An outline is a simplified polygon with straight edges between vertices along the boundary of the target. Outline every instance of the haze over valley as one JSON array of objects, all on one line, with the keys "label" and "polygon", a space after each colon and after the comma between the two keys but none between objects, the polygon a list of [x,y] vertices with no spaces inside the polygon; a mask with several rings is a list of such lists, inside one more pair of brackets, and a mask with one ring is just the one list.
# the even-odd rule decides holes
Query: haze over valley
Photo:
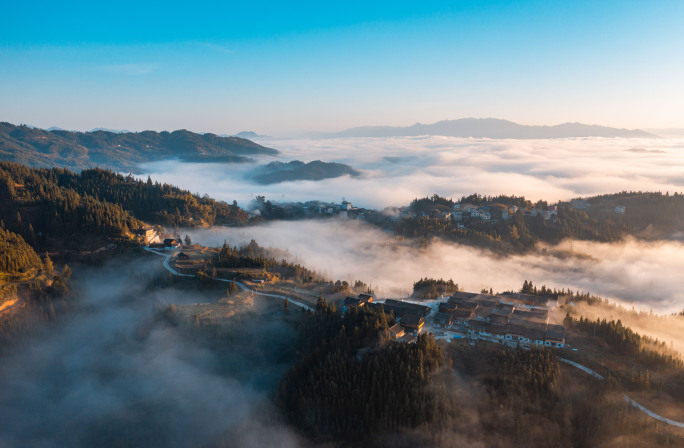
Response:
[{"label": "haze over valley", "polygon": [[3,4],[0,50],[0,448],[166,448],[448,448],[684,448],[684,67],[684,3],[670,0],[539,2],[478,1],[259,3],[120,2],[115,5],[40,2]]}]

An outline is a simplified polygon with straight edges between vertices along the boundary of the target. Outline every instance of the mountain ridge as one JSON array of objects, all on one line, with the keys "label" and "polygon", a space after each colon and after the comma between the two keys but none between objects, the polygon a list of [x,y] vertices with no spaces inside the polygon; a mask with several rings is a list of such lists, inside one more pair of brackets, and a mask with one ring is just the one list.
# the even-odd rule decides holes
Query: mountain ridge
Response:
[{"label": "mountain ridge", "polygon": [[240,137],[221,137],[214,134],[198,134],[187,130],[165,131],[160,132],[152,131],[117,133],[100,130],[93,132],[77,132],[62,130],[49,131],[22,125],[15,125],[5,122],[0,122],[0,160],[12,161],[34,167],[58,167],[79,170],[98,166],[118,171],[138,172],[138,164],[176,159],[187,162],[249,162],[253,160],[247,156],[258,155],[278,155],[278,151]]},{"label": "mountain ridge", "polygon": [[333,162],[324,162],[320,160],[316,160],[306,163],[299,160],[286,162],[275,161],[260,167],[255,170],[255,175],[251,178],[256,182],[263,185],[304,180],[316,181],[338,177],[346,175],[353,177],[359,176],[361,173],[350,166],[345,164]]},{"label": "mountain ridge", "polygon": [[552,126],[530,125],[521,125],[508,120],[489,118],[464,118],[455,120],[444,120],[430,124],[416,123],[410,126],[403,127],[383,126],[366,126],[350,128],[337,133],[325,134],[326,137],[338,138],[351,137],[401,137],[425,135],[436,135],[469,138],[501,138],[524,139],[562,138],[585,137],[620,137],[643,138],[661,138],[657,135],[638,129],[632,130],[615,128],[597,125],[589,125],[581,123],[564,123]]}]

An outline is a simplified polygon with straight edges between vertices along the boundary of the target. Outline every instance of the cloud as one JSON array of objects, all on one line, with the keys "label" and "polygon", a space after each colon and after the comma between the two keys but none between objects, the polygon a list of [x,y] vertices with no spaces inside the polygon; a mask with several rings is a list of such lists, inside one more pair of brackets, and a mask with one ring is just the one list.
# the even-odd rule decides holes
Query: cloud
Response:
[{"label": "cloud", "polygon": [[259,446],[251,440],[283,440],[283,446],[298,446],[298,437],[283,423],[270,401],[269,393],[275,386],[274,382],[290,367],[284,359],[275,360],[268,348],[276,337],[286,342],[294,330],[279,322],[250,324],[239,343],[217,354],[178,329],[153,319],[153,309],[158,300],[179,304],[212,301],[205,292],[169,289],[149,292],[144,288],[151,277],[165,272],[157,257],[148,261],[114,261],[99,269],[74,268],[74,280],[81,292],[73,310],[38,333],[18,350],[5,354],[0,372],[0,418],[3,423],[0,445],[4,447],[113,446],[212,446],[228,433],[240,429],[242,446]]},{"label": "cloud", "polygon": [[199,42],[198,45],[202,46],[209,49],[225,54],[232,54],[233,52],[230,48],[220,45],[212,43],[206,42]]},{"label": "cloud", "polygon": [[[402,138],[375,138],[270,140],[264,144],[281,150],[281,160],[324,161],[345,163],[362,171],[363,175],[355,178],[343,177],[321,181],[297,181],[266,186],[253,183],[249,178],[254,165],[188,164],[165,163],[143,166],[153,177],[225,200],[236,200],[245,206],[257,193],[275,201],[299,201],[315,199],[339,202],[344,197],[355,205],[376,208],[408,204],[413,198],[436,194],[456,198],[475,192],[488,195],[508,194],[523,195],[533,200],[543,199],[548,201],[567,200],[574,197],[616,192],[624,190],[663,191],[684,191],[684,181],[680,167],[684,165],[684,140],[614,139],[593,138],[542,140],[500,140],[426,136]],[[647,152],[629,152],[636,146]],[[258,163],[263,164],[274,160],[263,158]]]},{"label": "cloud", "polygon": [[680,242],[644,242],[629,240],[621,244],[568,241],[547,250],[555,255],[530,254],[505,257],[476,248],[447,242],[436,242],[425,248],[418,248],[379,229],[355,220],[326,220],[316,221],[276,222],[248,228],[218,228],[188,232],[194,242],[216,246],[226,240],[233,245],[243,245],[253,238],[262,245],[289,250],[291,258],[326,275],[333,280],[362,280],[373,285],[380,296],[404,297],[410,294],[413,282],[422,277],[451,278],[469,292],[492,287],[496,292],[520,288],[524,280],[531,280],[534,284],[592,293],[636,308],[661,312],[672,312],[684,309],[684,291],[676,280],[684,269],[684,245]]},{"label": "cloud", "polygon": [[96,70],[117,74],[133,76],[149,74],[157,70],[159,64],[153,63],[129,63],[125,64],[115,64],[98,66]]}]

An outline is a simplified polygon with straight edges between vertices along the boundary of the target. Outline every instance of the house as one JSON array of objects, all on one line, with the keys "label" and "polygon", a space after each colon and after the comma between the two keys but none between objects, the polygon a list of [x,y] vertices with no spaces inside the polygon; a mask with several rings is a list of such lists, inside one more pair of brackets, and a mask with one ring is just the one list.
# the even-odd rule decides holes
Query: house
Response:
[{"label": "house", "polygon": [[393,339],[398,339],[405,335],[405,332],[403,327],[398,323],[395,324],[389,328],[390,334],[391,335]]},{"label": "house", "polygon": [[489,322],[493,324],[501,325],[505,325],[509,323],[509,315],[492,313],[488,317]]},{"label": "house", "polygon": [[468,300],[478,295],[477,293],[473,293],[460,291],[456,291],[458,292],[453,293],[449,299],[448,300],[449,303],[460,303],[460,302]]},{"label": "house", "polygon": [[177,255],[177,259],[182,260],[186,260],[190,258],[188,255],[183,252],[181,252]]},{"label": "house", "polygon": [[506,328],[505,340],[513,342],[517,342],[521,344],[530,344],[531,340],[529,336],[528,331],[526,328],[513,325],[507,325]]},{"label": "house", "polygon": [[352,306],[363,307],[366,302],[364,302],[355,297],[354,297],[349,296],[342,300],[342,311],[346,311]]},{"label": "house", "polygon": [[490,214],[492,220],[507,220],[509,216],[508,210],[506,206],[498,204],[495,204],[490,207]]},{"label": "house", "polygon": [[359,300],[364,303],[372,303],[374,299],[375,298],[371,295],[367,294],[359,294],[358,297]]},{"label": "house", "polygon": [[459,210],[456,210],[452,212],[452,219],[455,221],[462,221],[463,219],[463,212]]},{"label": "house", "polygon": [[468,330],[467,331],[470,336],[476,337],[491,337],[492,333],[490,331],[491,324],[489,322],[471,319],[467,323]]},{"label": "house", "polygon": [[539,329],[535,328],[531,328],[527,330],[527,335],[530,340],[532,345],[539,347],[543,346],[545,341],[545,334],[544,330]]},{"label": "house", "polygon": [[425,323],[424,318],[416,315],[410,314],[405,314],[401,319],[400,325],[406,330],[414,332],[419,333],[422,329]]},{"label": "house", "polygon": [[581,210],[588,211],[591,205],[587,200],[579,198],[575,199],[572,199],[570,204],[571,208],[578,210]]},{"label": "house", "polygon": [[445,328],[451,326],[453,322],[453,314],[449,313],[445,313],[439,312],[435,315],[434,320],[434,324],[438,327]]},{"label": "house", "polygon": [[382,305],[386,311],[392,310],[396,317],[401,317],[404,315],[414,315],[425,318],[431,311],[431,308],[426,306],[415,304],[394,299],[387,299]]},{"label": "house", "polygon": [[440,303],[439,306],[439,312],[442,313],[447,313],[452,314],[456,311],[457,307],[457,304],[453,303],[445,302],[447,303]]},{"label": "house", "polygon": [[500,304],[495,307],[495,308],[493,312],[496,314],[503,315],[510,317],[513,313],[515,308],[514,305],[506,304]]},{"label": "house", "polygon": [[147,240],[148,240],[154,236],[156,232],[153,226],[146,225],[139,228],[135,231],[136,234],[142,236]]},{"label": "house", "polygon": [[180,246],[180,242],[173,238],[166,238],[163,243],[165,247],[174,247],[172,248],[178,247]]},{"label": "house", "polygon": [[461,325],[465,325],[469,320],[473,318],[474,312],[475,311],[462,309],[457,309],[453,314],[453,323]]},{"label": "house", "polygon": [[615,213],[622,214],[624,214],[626,210],[626,206],[622,205],[619,205],[615,207]]},{"label": "house", "polygon": [[458,309],[462,309],[471,310],[474,312],[478,307],[480,305],[476,302],[468,301],[465,301],[458,303]]},{"label": "house", "polygon": [[546,331],[544,341],[544,345],[552,347],[561,348],[565,346],[566,336],[564,327],[561,325],[549,325]]}]

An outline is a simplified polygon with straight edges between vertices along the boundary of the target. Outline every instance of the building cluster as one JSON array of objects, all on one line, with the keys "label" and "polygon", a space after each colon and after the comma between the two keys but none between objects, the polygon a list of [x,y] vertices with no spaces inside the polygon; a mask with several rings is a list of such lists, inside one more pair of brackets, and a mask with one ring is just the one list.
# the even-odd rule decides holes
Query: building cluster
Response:
[{"label": "building cluster", "polygon": [[[297,202],[277,203],[278,207],[282,208],[287,216],[297,217],[298,216],[311,218],[336,217],[348,218],[364,220],[373,215],[378,213],[377,211],[353,206],[352,203],[343,199],[341,203],[332,203],[315,200],[304,202]],[[250,216],[260,216],[262,212],[258,209],[250,211]]]},{"label": "building cluster", "polygon": [[[588,200],[580,198],[576,198],[571,200],[570,207],[577,210],[587,211],[593,206]],[[595,201],[594,205],[597,209],[602,210],[609,210],[613,207],[610,202],[600,201]],[[626,210],[626,205],[616,205],[613,210],[616,214],[624,214]]]},{"label": "building cluster", "polygon": [[516,293],[505,293],[497,295],[458,292],[439,304],[437,310],[425,305],[393,299],[387,299],[382,303],[374,302],[372,296],[365,294],[354,297],[348,297],[340,301],[340,308],[345,312],[350,306],[382,308],[387,312],[391,310],[397,320],[396,324],[389,329],[394,339],[411,342],[423,330],[426,324],[432,327],[450,330],[467,335],[470,340],[486,340],[498,343],[531,346],[561,348],[566,344],[564,326],[549,323],[549,310],[558,304],[558,298]]},{"label": "building cluster", "polygon": [[497,295],[457,292],[445,302],[440,303],[438,311],[434,317],[434,323],[436,327],[458,330],[465,333],[472,339],[481,339],[501,343],[513,343],[525,346],[544,346],[558,348],[565,347],[565,332],[563,326],[549,324],[549,310],[557,304],[557,298],[517,293],[505,293]]},{"label": "building cluster", "polygon": [[161,242],[161,237],[155,226],[145,225],[137,229],[136,229],[134,233],[142,238],[144,244],[152,244]]},{"label": "building cluster", "polygon": [[489,206],[475,206],[471,204],[459,203],[454,203],[453,210],[450,215],[453,220],[459,222],[466,221],[480,221],[496,223],[496,222],[508,220],[513,214],[517,212],[517,207],[513,206],[509,207],[496,204]]},{"label": "building cluster", "polygon": [[557,205],[550,205],[547,210],[537,208],[533,208],[529,211],[525,210],[522,215],[529,216],[543,216],[545,220],[548,220],[552,222],[558,222],[558,218]]},{"label": "building cluster", "polygon": [[357,297],[347,297],[341,301],[340,307],[344,313],[351,306],[376,308],[380,308],[387,312],[392,311],[399,322],[390,327],[390,333],[394,339],[409,342],[415,341],[416,335],[422,331],[428,316],[432,310],[430,307],[394,299],[387,299],[381,303],[373,303],[373,297],[367,294],[362,294]]}]

